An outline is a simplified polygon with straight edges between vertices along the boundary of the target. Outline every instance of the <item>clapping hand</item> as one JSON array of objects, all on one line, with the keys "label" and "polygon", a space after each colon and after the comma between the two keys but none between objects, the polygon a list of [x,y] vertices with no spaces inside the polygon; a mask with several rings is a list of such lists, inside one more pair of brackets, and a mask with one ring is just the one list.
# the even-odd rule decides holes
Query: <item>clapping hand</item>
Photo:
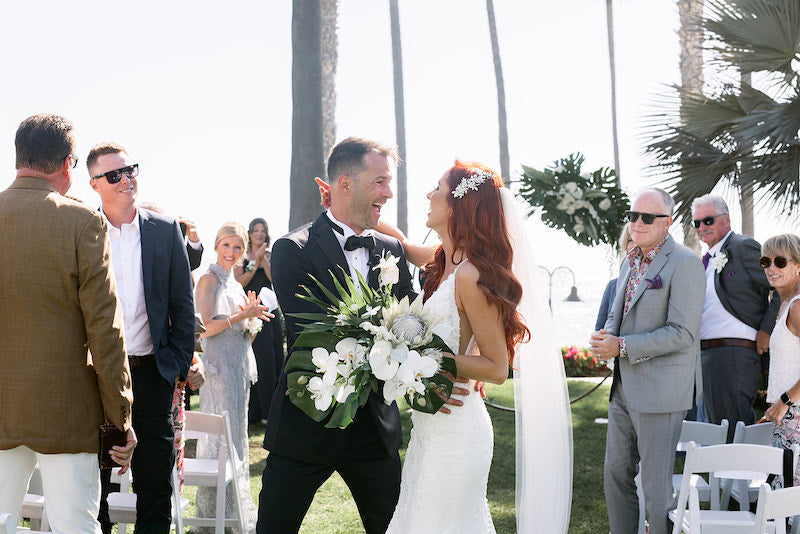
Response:
[{"label": "clapping hand", "polygon": [[269,309],[268,306],[261,305],[260,300],[256,293],[253,291],[248,291],[244,299],[245,303],[244,306],[240,305],[240,309],[245,316],[249,318],[257,318],[267,322],[274,318],[274,314],[269,313]]}]

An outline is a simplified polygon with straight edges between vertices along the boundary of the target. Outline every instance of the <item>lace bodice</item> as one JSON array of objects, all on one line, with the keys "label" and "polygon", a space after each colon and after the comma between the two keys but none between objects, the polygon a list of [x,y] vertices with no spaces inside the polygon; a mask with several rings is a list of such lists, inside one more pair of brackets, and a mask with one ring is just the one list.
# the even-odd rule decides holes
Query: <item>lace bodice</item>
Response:
[{"label": "lace bodice", "polygon": [[786,325],[788,311],[792,303],[800,297],[800,295],[796,295],[787,303],[783,307],[770,338],[769,346],[770,350],[769,378],[767,396],[767,402],[772,403],[777,402],[782,394],[795,385],[800,377],[800,339],[791,332]]},{"label": "lace bodice", "polygon": [[[461,398],[464,406],[450,406],[452,414],[412,412],[413,427],[402,473],[400,498],[387,534],[495,534],[486,497],[487,480],[493,452],[493,433],[490,418],[479,394],[472,390],[470,395]],[[460,320],[455,298],[455,273],[445,279],[424,304],[424,308],[438,321],[433,331],[455,352],[459,352]]]}]

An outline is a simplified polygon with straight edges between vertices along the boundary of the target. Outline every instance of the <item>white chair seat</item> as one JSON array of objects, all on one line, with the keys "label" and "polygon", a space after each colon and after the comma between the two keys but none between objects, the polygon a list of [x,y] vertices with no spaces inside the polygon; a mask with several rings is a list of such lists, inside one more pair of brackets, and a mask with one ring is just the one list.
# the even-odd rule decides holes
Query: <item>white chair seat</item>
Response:
[{"label": "white chair seat", "polygon": [[[183,466],[184,484],[196,486],[216,486],[218,479],[218,474],[219,462],[215,459],[207,459],[185,458]],[[230,468],[230,464],[226,464],[225,477],[224,479],[226,484],[231,481],[233,475]]]}]

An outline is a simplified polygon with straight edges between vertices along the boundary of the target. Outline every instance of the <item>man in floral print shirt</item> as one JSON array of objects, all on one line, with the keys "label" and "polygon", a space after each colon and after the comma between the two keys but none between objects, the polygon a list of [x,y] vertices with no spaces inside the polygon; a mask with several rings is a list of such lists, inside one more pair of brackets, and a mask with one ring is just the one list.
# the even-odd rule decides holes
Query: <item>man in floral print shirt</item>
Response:
[{"label": "man in floral print shirt", "polygon": [[769,338],[775,323],[779,300],[776,293],[772,306],[768,301],[770,286],[764,271],[759,264],[761,245],[750,237],[734,233],[731,229],[728,208],[724,200],[716,195],[710,194],[695,199],[692,204],[693,222],[700,240],[709,247],[703,258],[707,281],[700,333],[701,337],[703,384],[702,412],[708,421],[718,425],[723,418],[729,421],[728,440],[732,439],[737,420],[749,425],[755,421],[755,414],[752,408],[762,367],[761,356],[769,349]]}]

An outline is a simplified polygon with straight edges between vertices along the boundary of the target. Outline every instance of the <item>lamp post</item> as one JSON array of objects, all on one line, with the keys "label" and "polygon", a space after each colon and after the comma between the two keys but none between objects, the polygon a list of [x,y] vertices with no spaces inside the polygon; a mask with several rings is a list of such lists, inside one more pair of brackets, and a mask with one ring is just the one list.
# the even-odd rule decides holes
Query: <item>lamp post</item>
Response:
[{"label": "lamp post", "polygon": [[572,275],[572,285],[570,293],[564,300],[570,302],[580,302],[581,300],[577,293],[577,288],[575,282],[575,274],[568,266],[557,266],[551,270],[543,266],[539,265],[538,267],[546,273],[548,277],[548,284],[549,288],[548,295],[548,302],[552,312],[552,283],[553,275],[560,270],[566,270]]}]

